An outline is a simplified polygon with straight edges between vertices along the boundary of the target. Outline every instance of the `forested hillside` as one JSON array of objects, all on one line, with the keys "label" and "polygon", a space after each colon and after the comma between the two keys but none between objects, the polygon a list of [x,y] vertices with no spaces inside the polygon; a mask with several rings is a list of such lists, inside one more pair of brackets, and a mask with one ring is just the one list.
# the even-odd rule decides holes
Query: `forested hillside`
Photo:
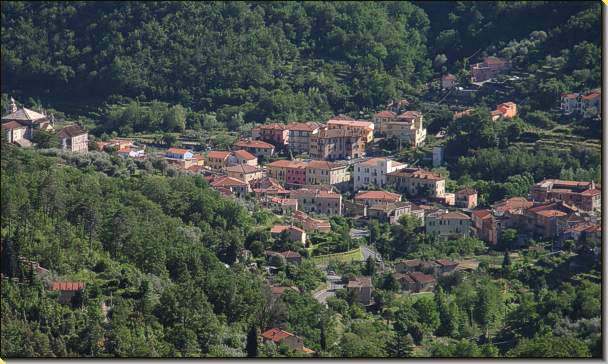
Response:
[{"label": "forested hillside", "polygon": [[[483,55],[501,54],[534,73],[543,66],[558,66],[563,75],[556,80],[537,74],[541,79],[529,82],[521,92],[534,106],[551,107],[560,91],[599,86],[600,5],[592,2],[499,2],[387,2],[252,2],[2,2],[2,92],[26,100],[31,97],[48,106],[68,111],[77,107],[119,103],[136,98],[140,101],[160,100],[202,113],[216,112],[219,123],[234,129],[244,122],[262,122],[266,120],[323,119],[333,114],[376,108],[391,98],[423,92],[423,85],[446,70],[457,72]],[[532,32],[541,33],[542,44],[527,41]]]}]

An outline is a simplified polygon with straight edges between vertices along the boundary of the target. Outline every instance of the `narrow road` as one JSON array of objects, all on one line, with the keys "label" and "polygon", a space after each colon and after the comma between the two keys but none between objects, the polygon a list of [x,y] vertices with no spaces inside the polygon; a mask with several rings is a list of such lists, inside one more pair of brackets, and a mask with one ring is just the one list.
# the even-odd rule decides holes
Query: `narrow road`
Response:
[{"label": "narrow road", "polygon": [[363,254],[365,262],[370,256],[380,265],[380,270],[383,271],[385,270],[385,266],[382,258],[380,254],[373,249],[366,245],[361,245],[361,250]]},{"label": "narrow road", "polygon": [[327,278],[328,288],[322,290],[314,294],[313,296],[318,302],[322,304],[326,304],[328,298],[334,296],[335,296],[335,291],[344,287],[340,282],[343,277],[336,275],[327,275],[326,280]]}]

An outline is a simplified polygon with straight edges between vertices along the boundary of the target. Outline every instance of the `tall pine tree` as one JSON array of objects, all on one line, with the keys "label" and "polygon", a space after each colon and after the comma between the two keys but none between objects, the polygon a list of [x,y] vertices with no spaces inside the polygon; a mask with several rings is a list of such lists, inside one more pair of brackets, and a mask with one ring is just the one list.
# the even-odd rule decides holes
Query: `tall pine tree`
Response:
[{"label": "tall pine tree", "polygon": [[258,355],[258,347],[257,332],[256,325],[252,324],[248,333],[247,338],[247,342],[246,346],[247,354],[248,357],[257,357]]}]

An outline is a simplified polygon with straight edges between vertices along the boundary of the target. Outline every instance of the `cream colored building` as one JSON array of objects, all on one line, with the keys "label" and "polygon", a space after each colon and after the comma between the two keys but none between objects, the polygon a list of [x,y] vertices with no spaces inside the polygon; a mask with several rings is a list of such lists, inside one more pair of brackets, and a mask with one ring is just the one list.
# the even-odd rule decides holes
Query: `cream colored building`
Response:
[{"label": "cream colored building", "polygon": [[330,119],[327,123],[328,130],[334,129],[349,130],[355,132],[360,136],[364,138],[365,143],[372,143],[374,136],[374,124],[372,121],[356,120],[348,117],[340,116]]},{"label": "cream colored building", "polygon": [[306,163],[306,185],[335,185],[348,182],[350,181],[350,174],[348,170],[348,165],[341,165],[336,163],[325,161],[314,160]]},{"label": "cream colored building", "polygon": [[248,183],[252,180],[259,179],[264,177],[263,171],[255,166],[245,165],[235,165],[224,168],[226,172],[229,177],[237,178],[244,181]]},{"label": "cream colored building", "polygon": [[380,133],[386,137],[391,138],[395,137],[409,144],[414,147],[416,147],[424,143],[427,132],[423,125],[423,116],[420,112],[414,111],[407,111],[397,116],[392,120],[383,122]]},{"label": "cream colored building", "polygon": [[425,170],[414,168],[405,168],[401,170],[387,174],[387,185],[392,186],[400,192],[406,192],[412,196],[422,195],[430,197],[445,197],[445,178],[437,174]]},{"label": "cream colored building", "polygon": [[353,180],[354,190],[357,191],[361,188],[367,186],[371,186],[384,187],[386,184],[386,174],[397,171],[406,167],[406,165],[386,158],[372,158],[368,160],[354,165],[353,176]]},{"label": "cream colored building", "polygon": [[439,211],[427,215],[425,221],[426,233],[429,235],[436,234],[441,239],[456,238],[469,237],[470,233],[471,219],[469,216],[459,212],[451,212]]},{"label": "cream colored building", "polygon": [[57,135],[59,139],[61,144],[62,150],[66,151],[77,152],[88,152],[88,134],[83,128],[76,124],[74,124],[63,128]]}]

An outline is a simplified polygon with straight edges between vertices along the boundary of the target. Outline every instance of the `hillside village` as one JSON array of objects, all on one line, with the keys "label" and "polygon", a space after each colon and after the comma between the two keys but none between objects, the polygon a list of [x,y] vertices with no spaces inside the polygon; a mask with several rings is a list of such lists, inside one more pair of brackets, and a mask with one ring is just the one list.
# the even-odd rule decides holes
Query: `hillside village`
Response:
[{"label": "hillside village", "polygon": [[[344,115],[335,116],[324,123],[312,122],[272,123],[254,127],[249,135],[242,135],[229,150],[208,150],[197,153],[190,149],[173,147],[153,153],[184,173],[201,176],[223,196],[239,200],[253,212],[255,206],[266,208],[279,216],[282,223],[273,226],[269,232],[275,239],[287,241],[286,251],[264,251],[269,284],[278,289],[286,289],[273,283],[273,276],[284,264],[300,264],[303,260],[312,259],[323,269],[329,261],[374,260],[387,272],[391,272],[401,291],[414,293],[432,291],[439,277],[460,270],[470,269],[475,260],[388,260],[389,254],[379,254],[369,236],[369,225],[372,220],[382,224],[399,224],[405,216],[414,217],[419,229],[435,239],[450,240],[472,237],[485,242],[490,248],[500,246],[506,230],[518,232],[515,237],[510,236],[509,249],[515,251],[528,240],[552,241],[551,250],[560,250],[566,241],[586,241],[591,248],[590,254],[597,260],[600,256],[601,231],[598,212],[601,208],[601,188],[593,181],[543,180],[533,185],[526,195],[510,197],[487,206],[478,207],[478,192],[472,188],[450,191],[446,189],[446,179],[437,173],[388,156],[376,157],[378,140],[397,139],[404,148],[415,148],[424,145],[427,135],[422,112],[407,109],[408,101],[392,102],[396,106],[375,112],[371,120],[357,120]],[[9,111],[2,119],[2,129],[7,141],[21,147],[32,147],[32,137],[37,130],[54,131],[53,117],[24,108],[17,108],[13,99]],[[311,237],[331,233],[331,217],[348,218],[354,246],[323,246],[327,255],[319,254]],[[354,292],[361,305],[373,305],[372,282],[364,277],[351,277],[318,292],[314,295],[322,304],[341,287]],[[149,158],[145,144],[135,142],[131,137],[91,142],[94,149],[138,160]],[[89,148],[88,134],[79,124],[73,124],[56,131],[62,151],[85,154]],[[582,112],[591,106],[598,107],[599,93],[595,91],[585,96],[565,94],[559,106],[564,113]],[[496,58],[490,58],[471,66],[474,82],[483,82],[496,74]],[[506,101],[491,112],[492,122],[505,123],[517,115],[517,104]],[[285,340],[291,347],[307,352],[298,339],[291,343],[287,332],[272,333],[273,328],[261,336],[266,340]],[[51,288],[72,293],[85,287],[83,282],[54,282]],[[443,165],[443,147],[433,147],[432,166]],[[245,250],[238,253],[241,260],[252,258],[252,251]],[[470,113],[471,109],[454,113],[454,120]],[[453,87],[442,77],[445,88]],[[252,269],[263,268],[251,262]]]},{"label": "hillside village", "polygon": [[[113,93],[103,107],[51,109],[23,92],[3,95],[2,114],[3,187],[2,265],[3,293],[12,301],[1,337],[27,336],[17,344],[3,344],[2,350],[23,356],[212,357],[466,357],[533,356],[570,355],[597,356],[602,349],[599,330],[602,241],[602,186],[597,127],[602,125],[602,91],[587,80],[577,88],[545,86],[542,103],[522,90],[540,75],[552,74],[555,64],[530,70],[522,65],[523,52],[504,56],[520,45],[515,40],[457,60],[432,60],[431,80],[379,103],[374,101],[356,111],[338,110],[330,117],[296,117],[256,119],[248,89],[214,91],[198,105],[234,98],[247,105],[250,119],[243,122],[243,113],[181,107],[141,96],[129,99]],[[27,302],[14,307],[28,289],[33,302],[52,299],[39,307]],[[137,73],[116,57],[112,70]],[[455,42],[450,31],[438,33],[435,46],[440,47],[442,37]],[[290,65],[272,77],[291,80]],[[534,30],[522,43],[544,37]],[[302,97],[313,100],[317,85]],[[181,89],[178,97],[196,99]],[[560,62],[547,55],[547,64]],[[382,47],[370,47],[382,55]]]}]

